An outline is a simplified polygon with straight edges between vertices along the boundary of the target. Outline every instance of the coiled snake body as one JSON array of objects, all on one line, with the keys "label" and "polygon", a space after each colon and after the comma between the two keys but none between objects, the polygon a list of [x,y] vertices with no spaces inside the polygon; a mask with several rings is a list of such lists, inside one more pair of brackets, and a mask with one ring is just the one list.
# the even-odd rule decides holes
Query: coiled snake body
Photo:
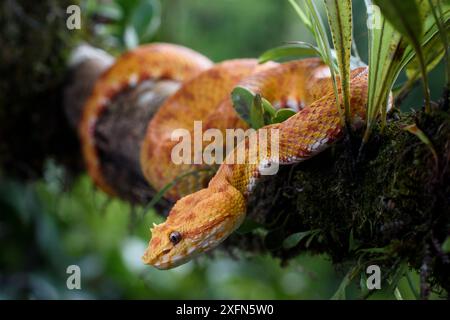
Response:
[{"label": "coiled snake body", "polygon": [[[183,195],[197,189],[186,184],[183,188],[172,191],[168,196],[174,200],[179,199],[171,210],[165,222],[152,228],[152,238],[143,257],[144,262],[160,269],[172,268],[188,261],[197,255],[215,247],[225,239],[241,224],[245,217],[247,199],[264,168],[273,164],[291,164],[309,159],[340,139],[344,133],[329,75],[329,69],[318,59],[312,58],[281,64],[269,64],[262,66],[251,60],[239,60],[221,63],[201,73],[183,84],[180,89],[163,104],[149,124],[141,152],[141,167],[146,178],[156,189],[160,189],[182,171],[193,167],[176,167],[170,160],[170,151],[174,144],[170,139],[171,131],[177,128],[192,128],[194,120],[202,120],[207,123],[206,127],[216,127],[222,130],[235,127],[246,128],[246,124],[235,113],[229,96],[231,91],[237,84],[261,95],[275,106],[297,108],[297,113],[285,122],[261,128],[278,130],[278,155],[274,157],[273,146],[267,144],[267,152],[260,152],[258,144],[249,144],[247,139],[241,142],[226,158],[206,188],[179,198]],[[368,68],[358,68],[351,72],[350,100],[351,104],[351,126],[362,126],[366,113]],[[245,152],[245,162],[235,165],[226,159],[234,159],[239,152]],[[92,146],[87,146],[88,161],[94,164]],[[98,111],[85,112],[85,117]],[[87,127],[82,132],[87,140]],[[251,155],[255,156],[256,161],[249,161]],[[102,182],[97,173],[97,180]]]},{"label": "coiled snake body", "polygon": [[[226,159],[209,183],[208,187],[180,199],[172,209],[166,221],[153,227],[151,240],[148,248],[143,257],[144,262],[161,269],[171,268],[184,263],[199,254],[215,247],[225,239],[241,224],[245,217],[247,198],[264,167],[277,160],[279,164],[290,164],[306,160],[317,154],[341,138],[343,132],[335,97],[328,77],[327,68],[316,59],[308,59],[300,61],[288,63],[257,73],[242,81],[240,85],[260,94],[273,103],[294,99],[302,107],[300,111],[283,123],[270,126],[270,129],[279,129],[278,160],[271,157],[271,147],[269,143],[267,153],[263,154],[256,149],[259,144],[249,144],[243,141],[226,157],[236,159],[236,154],[245,149],[246,160],[244,164],[231,164]],[[352,125],[360,126],[365,119],[367,94],[367,69],[360,68],[352,71],[351,80]],[[257,162],[247,161],[252,154],[257,156]]]}]

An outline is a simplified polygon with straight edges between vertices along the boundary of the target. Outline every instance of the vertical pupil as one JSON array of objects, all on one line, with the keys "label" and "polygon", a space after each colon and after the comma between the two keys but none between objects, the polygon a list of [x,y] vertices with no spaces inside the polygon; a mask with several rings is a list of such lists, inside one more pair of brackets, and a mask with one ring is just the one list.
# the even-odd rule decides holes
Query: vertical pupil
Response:
[{"label": "vertical pupil", "polygon": [[171,233],[169,238],[172,243],[174,244],[178,243],[181,239],[181,234],[178,232],[176,231]]}]

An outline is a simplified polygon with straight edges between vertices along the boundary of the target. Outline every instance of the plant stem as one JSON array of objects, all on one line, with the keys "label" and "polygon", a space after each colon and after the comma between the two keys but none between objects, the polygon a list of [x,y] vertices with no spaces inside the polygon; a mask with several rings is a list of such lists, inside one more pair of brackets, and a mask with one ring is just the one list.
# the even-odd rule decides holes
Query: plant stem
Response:
[{"label": "plant stem", "polygon": [[416,300],[419,300],[420,298],[419,294],[414,286],[414,285],[410,276],[410,275],[408,271],[406,274],[407,281],[414,296],[415,296]]},{"label": "plant stem", "polygon": [[[440,19],[431,0],[429,0],[431,11],[438,27],[439,31],[441,35],[442,41],[444,45],[445,52],[446,70],[446,83],[447,89],[450,89],[450,58],[449,45],[445,24]],[[442,1],[438,0],[437,3],[437,11],[439,11],[439,15],[443,18],[444,16],[442,11],[441,2]]]},{"label": "plant stem", "polygon": [[309,10],[310,15],[314,18],[315,22],[314,26],[315,36],[317,42],[322,53],[322,57],[325,63],[329,66],[331,75],[333,88],[340,117],[342,126],[346,126],[346,121],[344,113],[341,107],[340,99],[338,90],[338,86],[336,76],[336,70],[331,55],[331,51],[329,41],[325,29],[323,22],[319,14],[319,12],[313,0],[308,0],[306,3]]},{"label": "plant stem", "polygon": [[425,112],[430,114],[431,110],[431,102],[430,93],[428,85],[428,76],[426,66],[424,59],[423,54],[420,47],[416,48],[416,52],[420,67],[422,74],[423,88],[424,92],[425,104]]}]

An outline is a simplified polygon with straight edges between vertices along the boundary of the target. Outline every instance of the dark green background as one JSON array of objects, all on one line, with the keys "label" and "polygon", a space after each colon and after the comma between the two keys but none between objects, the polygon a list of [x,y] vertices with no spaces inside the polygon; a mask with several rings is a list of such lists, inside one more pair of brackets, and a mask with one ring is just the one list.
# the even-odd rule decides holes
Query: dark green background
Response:
[{"label": "dark green background", "polygon": [[[102,192],[95,190],[89,178],[85,175],[78,177],[73,185],[67,186],[65,169],[50,158],[46,163],[44,177],[36,182],[19,181],[0,171],[0,299],[19,298],[162,298],[327,299],[333,296],[347,270],[346,266],[332,266],[326,257],[302,255],[283,268],[274,258],[235,250],[233,257],[217,250],[211,255],[204,255],[195,261],[169,271],[159,271],[142,264],[140,259],[149,238],[149,227],[152,222],[159,222],[163,219],[151,212],[142,217],[142,208],[132,209],[128,204],[115,199],[109,200]],[[95,1],[82,1],[84,19],[92,19],[95,12],[120,17],[110,26],[99,26],[90,30],[82,30],[86,39],[115,53],[121,52],[133,39],[124,40],[127,26],[132,26],[161,19],[158,31],[153,34],[137,37],[138,42],[161,41],[178,43],[195,49],[215,61],[243,57],[256,57],[264,51],[290,40],[312,41],[312,38],[302,26],[286,0],[162,0],[159,13],[156,1],[148,1],[148,5],[155,6],[156,11],[134,10],[142,1],[123,1],[117,0],[106,8]],[[355,35],[361,55],[366,60],[367,34],[364,1],[354,1]],[[80,265],[82,273],[82,290],[67,290],[66,285],[66,267],[72,264]],[[442,64],[430,77],[433,98],[440,96],[443,82]],[[406,110],[419,106],[421,101],[420,86],[402,106]],[[404,278],[399,284],[405,298],[413,298]],[[358,297],[357,282],[347,290],[350,298]],[[381,293],[373,297],[395,298],[391,295]],[[412,274],[414,281],[418,281],[417,274]]]}]

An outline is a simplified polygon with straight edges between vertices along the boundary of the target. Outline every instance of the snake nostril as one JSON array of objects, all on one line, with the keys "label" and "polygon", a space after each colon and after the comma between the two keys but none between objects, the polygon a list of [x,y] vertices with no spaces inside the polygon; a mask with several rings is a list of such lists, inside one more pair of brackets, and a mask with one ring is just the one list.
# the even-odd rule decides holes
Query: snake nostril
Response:
[{"label": "snake nostril", "polygon": [[170,249],[166,249],[162,251],[162,254],[164,255],[168,253],[169,253]]}]

